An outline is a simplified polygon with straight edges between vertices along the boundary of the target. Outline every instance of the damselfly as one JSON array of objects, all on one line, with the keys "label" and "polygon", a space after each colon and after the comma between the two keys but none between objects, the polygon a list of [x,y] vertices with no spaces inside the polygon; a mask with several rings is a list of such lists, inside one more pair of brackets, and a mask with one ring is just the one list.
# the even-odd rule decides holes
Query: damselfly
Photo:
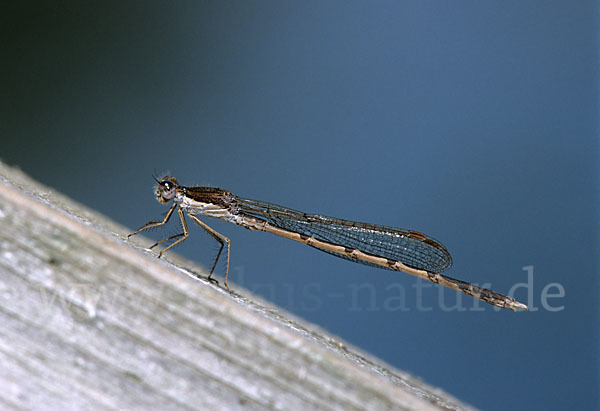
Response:
[{"label": "damselfly", "polygon": [[220,247],[208,278],[210,280],[225,244],[227,245],[227,264],[225,282],[227,289],[230,257],[230,240],[201,221],[196,215],[210,216],[239,225],[248,229],[268,232],[303,243],[335,256],[366,265],[403,272],[453,289],[498,307],[508,308],[514,311],[528,307],[512,298],[476,285],[440,274],[452,265],[451,255],[444,246],[433,238],[420,232],[305,213],[271,203],[241,198],[223,189],[212,187],[188,187],[179,185],[175,177],[169,176],[156,181],[156,198],[161,203],[174,202],[162,221],[150,221],[129,236],[134,235],[149,228],[166,224],[176,209],[179,216],[183,232],[158,241],[151,248],[165,242],[173,241],[159,253],[159,258],[166,251],[187,238],[189,233],[185,218],[185,213],[219,242]]}]

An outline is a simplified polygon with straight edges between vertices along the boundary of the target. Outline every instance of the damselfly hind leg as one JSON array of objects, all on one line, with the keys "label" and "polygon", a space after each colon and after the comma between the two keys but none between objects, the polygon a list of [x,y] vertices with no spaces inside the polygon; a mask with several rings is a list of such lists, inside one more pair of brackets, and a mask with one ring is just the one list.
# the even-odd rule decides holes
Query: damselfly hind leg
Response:
[{"label": "damselfly hind leg", "polygon": [[219,233],[203,222],[193,215],[192,214],[188,214],[190,218],[194,220],[198,224],[214,238],[220,243],[220,247],[207,280],[218,283],[217,280],[212,278],[213,272],[220,257],[222,251],[225,244],[227,244],[227,256],[226,275],[224,284],[228,291],[229,289],[228,282],[228,278],[230,258],[230,239],[227,237]]}]

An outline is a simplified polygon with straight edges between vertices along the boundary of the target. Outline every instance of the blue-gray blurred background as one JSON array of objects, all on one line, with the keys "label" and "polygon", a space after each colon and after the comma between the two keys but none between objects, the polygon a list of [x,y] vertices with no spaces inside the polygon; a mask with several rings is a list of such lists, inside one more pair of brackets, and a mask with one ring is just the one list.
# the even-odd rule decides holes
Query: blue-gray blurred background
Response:
[{"label": "blue-gray blurred background", "polygon": [[[204,220],[232,239],[232,286],[243,286],[394,365],[482,409],[593,409],[598,407],[599,365],[598,326],[598,115],[598,3],[593,1],[252,1],[4,3],[1,7],[1,159],[132,229],[167,211],[154,200],[152,173],[170,171],[185,185],[217,185],[241,196],[278,203],[304,211],[418,230],[442,240],[455,258],[449,275],[507,292],[520,283],[529,283],[511,291],[529,305],[531,312],[498,311],[452,291],[430,286],[407,275],[353,264],[297,243],[212,220]],[[192,226],[192,237],[175,251],[204,265],[211,264],[218,247],[200,228]],[[178,231],[174,220],[169,227],[148,234],[156,240]]]}]

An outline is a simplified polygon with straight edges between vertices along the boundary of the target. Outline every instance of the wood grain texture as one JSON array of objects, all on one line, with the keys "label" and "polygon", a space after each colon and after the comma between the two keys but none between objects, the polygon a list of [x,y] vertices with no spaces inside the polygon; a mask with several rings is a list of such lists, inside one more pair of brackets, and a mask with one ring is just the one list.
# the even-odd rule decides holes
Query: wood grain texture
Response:
[{"label": "wood grain texture", "polygon": [[470,409],[451,396],[376,360],[334,337],[239,288],[231,293],[205,280],[206,276],[201,269],[173,254],[163,261],[137,244],[149,244],[143,238],[128,242],[124,239],[129,230],[30,179],[19,171],[0,162],[0,409],[301,409],[349,410],[358,409]]}]

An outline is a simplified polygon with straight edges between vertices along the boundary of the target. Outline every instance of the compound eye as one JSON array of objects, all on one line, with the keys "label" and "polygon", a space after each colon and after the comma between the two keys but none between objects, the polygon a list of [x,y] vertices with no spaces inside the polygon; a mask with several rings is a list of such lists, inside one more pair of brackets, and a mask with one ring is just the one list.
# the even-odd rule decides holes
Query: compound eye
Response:
[{"label": "compound eye", "polygon": [[159,181],[156,187],[156,196],[158,201],[162,203],[166,203],[170,201],[175,197],[176,193],[176,188],[177,184],[176,180],[169,178]]}]

